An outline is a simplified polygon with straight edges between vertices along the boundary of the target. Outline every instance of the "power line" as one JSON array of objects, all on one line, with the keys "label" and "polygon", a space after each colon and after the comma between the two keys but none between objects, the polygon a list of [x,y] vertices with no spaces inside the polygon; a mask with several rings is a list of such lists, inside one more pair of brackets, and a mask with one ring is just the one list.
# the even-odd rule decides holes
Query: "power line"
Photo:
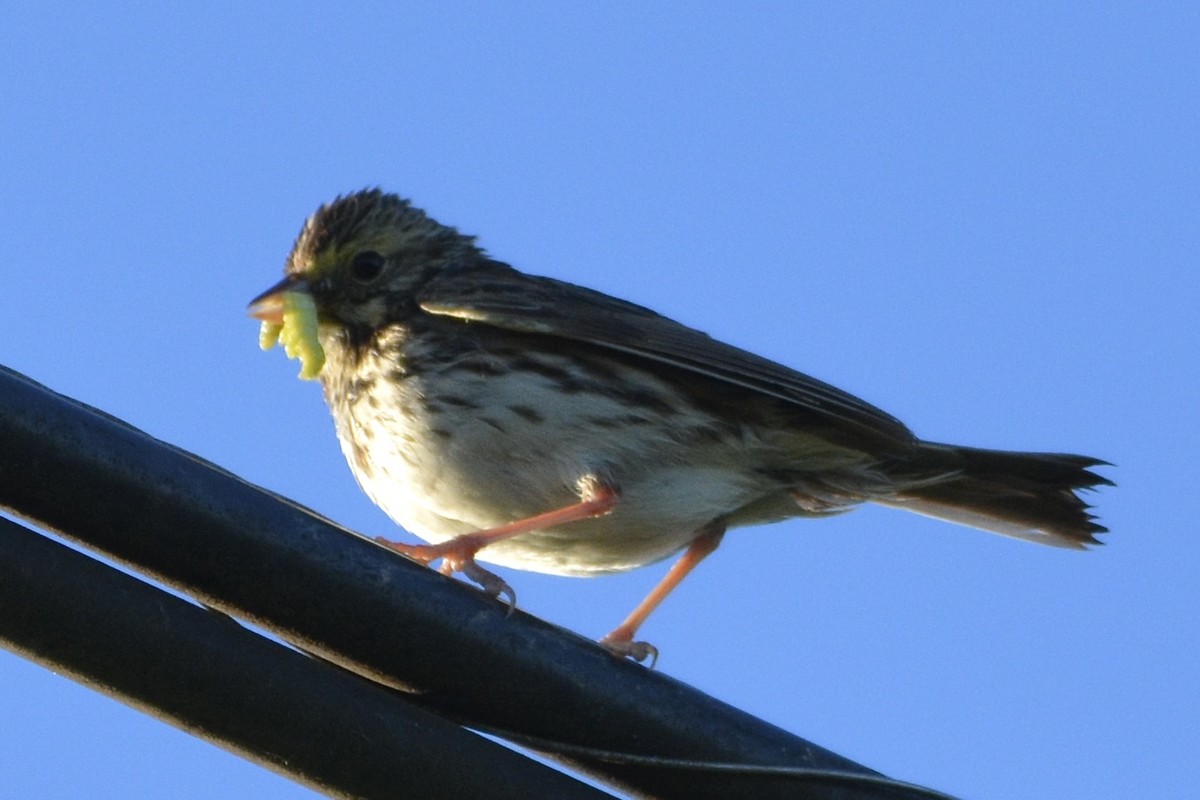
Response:
[{"label": "power line", "polygon": [[100,412],[0,367],[0,505],[38,526],[78,542],[231,616],[243,619],[304,650],[382,686],[406,693],[403,700],[454,722],[533,742],[551,757],[635,795],[662,798],[754,797],[759,798],[929,798],[939,795],[895,781],[753,717],[662,674],[613,657],[594,643],[519,612],[507,618],[498,605],[473,589],[406,560],[294,504]]}]

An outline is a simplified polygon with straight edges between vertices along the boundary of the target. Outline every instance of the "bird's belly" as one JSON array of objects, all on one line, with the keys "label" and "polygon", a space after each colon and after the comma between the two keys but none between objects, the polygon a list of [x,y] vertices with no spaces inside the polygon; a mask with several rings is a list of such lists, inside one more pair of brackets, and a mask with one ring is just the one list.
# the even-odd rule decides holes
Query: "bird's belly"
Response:
[{"label": "bird's belly", "polygon": [[[653,475],[628,470],[620,471],[618,502],[610,513],[525,533],[486,547],[479,555],[479,560],[515,568],[562,575],[593,575],[623,571],[666,558],[686,546],[706,524],[743,505],[750,489],[731,485],[723,471],[683,467],[657,469]],[[478,468],[478,462],[455,470],[454,479],[430,486],[425,492],[397,492],[391,483],[374,496],[387,513],[407,530],[426,540],[436,543],[459,535],[530,517],[579,502],[579,493],[553,469],[527,467],[507,472]],[[553,460],[566,461],[558,454],[546,454],[545,468]]]},{"label": "bird's belly", "polygon": [[382,420],[372,411],[370,435],[351,427],[340,431],[347,458],[364,490],[392,519],[417,536],[434,543],[578,503],[581,479],[592,478],[614,486],[620,498],[610,514],[523,534],[485,548],[478,559],[515,568],[563,575],[593,575],[626,570],[668,557],[688,544],[703,526],[779,490],[754,467],[762,461],[746,451],[754,449],[753,436],[714,436],[715,422],[657,383],[639,388],[654,392],[660,403],[675,403],[682,412],[663,415],[623,398],[583,392],[567,398],[534,380],[498,377],[467,392],[460,380],[451,388],[427,380],[402,387],[408,395],[395,405],[407,411]]}]

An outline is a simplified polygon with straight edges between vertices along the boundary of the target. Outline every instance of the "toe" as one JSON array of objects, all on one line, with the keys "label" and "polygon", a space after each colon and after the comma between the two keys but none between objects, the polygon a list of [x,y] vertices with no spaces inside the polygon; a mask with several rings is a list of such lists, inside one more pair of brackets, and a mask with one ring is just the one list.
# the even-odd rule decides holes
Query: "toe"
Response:
[{"label": "toe", "polygon": [[418,562],[428,565],[441,556],[434,546],[428,545],[411,545],[393,541],[383,537],[375,537],[374,542]]},{"label": "toe", "polygon": [[439,559],[443,560],[437,571],[444,575],[449,576],[459,573],[480,586],[483,591],[491,597],[500,599],[507,604],[507,613],[511,615],[516,606],[515,592],[509,584],[497,575],[479,566],[473,557],[480,548],[478,544],[463,537],[434,545],[410,545],[391,541],[382,537],[376,537],[376,542],[411,559],[427,565]]},{"label": "toe", "polygon": [[454,566],[454,570],[460,572],[466,577],[480,586],[483,591],[491,597],[499,599],[507,603],[507,614],[511,615],[516,606],[515,592],[509,584],[497,575],[479,566],[471,557]]},{"label": "toe", "polygon": [[600,640],[599,644],[615,655],[622,658],[629,658],[640,663],[644,662],[649,658],[648,668],[653,669],[656,665],[658,657],[658,649],[647,642],[616,638],[609,635]]}]

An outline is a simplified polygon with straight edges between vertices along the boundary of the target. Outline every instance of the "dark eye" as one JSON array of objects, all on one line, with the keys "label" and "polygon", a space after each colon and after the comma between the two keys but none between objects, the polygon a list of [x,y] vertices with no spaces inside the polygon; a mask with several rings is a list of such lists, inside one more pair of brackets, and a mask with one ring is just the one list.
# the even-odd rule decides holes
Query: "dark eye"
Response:
[{"label": "dark eye", "polygon": [[379,253],[372,251],[364,251],[355,255],[350,265],[350,273],[354,280],[363,283],[370,283],[379,277],[382,272],[384,264],[384,259]]}]

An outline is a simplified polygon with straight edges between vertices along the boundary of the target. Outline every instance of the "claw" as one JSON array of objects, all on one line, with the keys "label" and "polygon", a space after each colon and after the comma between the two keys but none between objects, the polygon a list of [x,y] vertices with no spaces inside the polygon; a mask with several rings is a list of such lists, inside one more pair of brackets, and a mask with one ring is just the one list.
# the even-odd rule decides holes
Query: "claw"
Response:
[{"label": "claw", "polygon": [[613,638],[611,634],[598,641],[600,645],[616,656],[622,658],[630,658],[639,663],[644,662],[649,657],[648,669],[655,669],[658,657],[658,648],[646,642]]},{"label": "claw", "polygon": [[[460,572],[466,577],[480,586],[483,592],[493,598],[506,603],[506,616],[511,616],[516,607],[516,599],[515,592],[509,584],[497,575],[479,566],[473,558],[451,566],[451,560],[448,558],[443,561],[442,574],[451,574],[456,571]],[[450,566],[450,571],[446,572],[448,566]]]},{"label": "claw", "polygon": [[375,542],[423,564],[428,565],[441,558],[442,562],[438,570],[442,574],[448,576],[460,573],[480,587],[484,593],[506,604],[506,616],[510,616],[517,606],[515,592],[509,584],[497,575],[479,566],[475,560],[474,553],[479,549],[474,542],[464,541],[465,536],[436,545],[410,545],[391,541],[383,537],[375,537]]}]

